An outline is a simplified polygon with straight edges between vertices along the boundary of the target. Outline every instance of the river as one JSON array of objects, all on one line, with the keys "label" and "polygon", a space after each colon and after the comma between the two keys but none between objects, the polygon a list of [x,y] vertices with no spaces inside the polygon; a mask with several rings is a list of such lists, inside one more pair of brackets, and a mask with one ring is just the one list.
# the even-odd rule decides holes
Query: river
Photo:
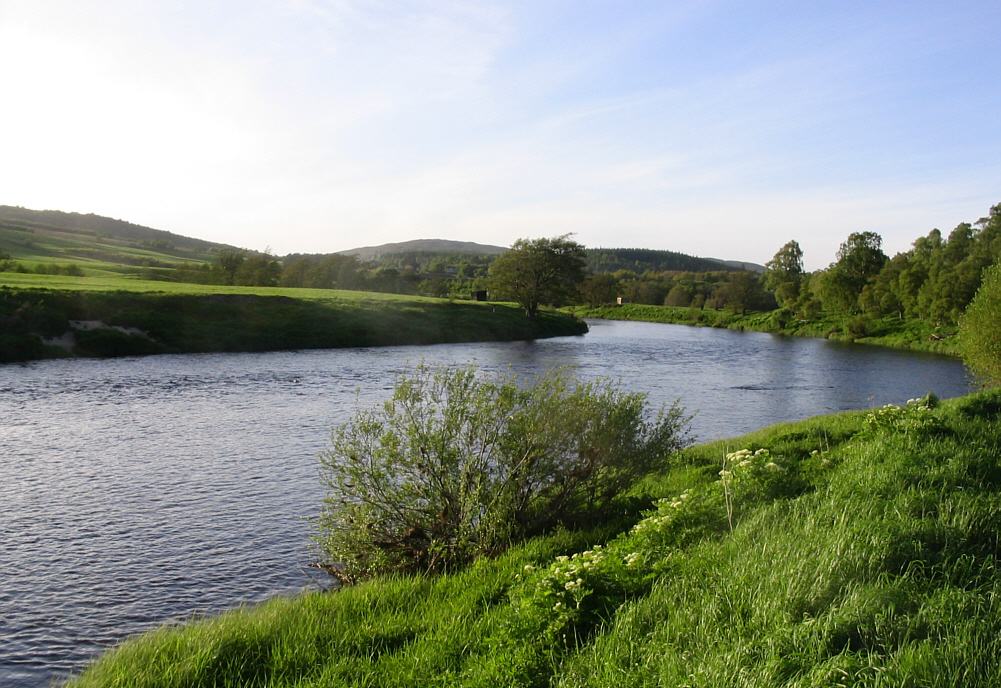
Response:
[{"label": "river", "polygon": [[12,688],[46,685],[81,669],[89,659],[128,636],[163,623],[297,591],[321,582],[309,568],[309,517],[316,513],[321,499],[316,456],[325,446],[332,426],[388,396],[395,377],[422,361],[435,364],[475,364],[485,370],[529,376],[553,366],[570,366],[580,378],[610,377],[629,389],[646,392],[654,406],[678,399],[695,415],[693,433],[700,440],[737,435],[768,424],[841,410],[894,403],[932,391],[946,398],[971,391],[964,366],[946,357],[763,334],[645,323],[593,321],[588,335],[538,341],[242,354],[179,355],[107,360],[62,360],[0,366],[0,685]]}]

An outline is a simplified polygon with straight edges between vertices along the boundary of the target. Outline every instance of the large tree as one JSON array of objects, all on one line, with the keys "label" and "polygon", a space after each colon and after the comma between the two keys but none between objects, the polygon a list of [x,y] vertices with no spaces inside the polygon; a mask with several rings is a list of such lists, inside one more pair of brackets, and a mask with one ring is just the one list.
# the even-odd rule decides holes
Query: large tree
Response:
[{"label": "large tree", "polygon": [[877,233],[867,231],[850,234],[847,240],[842,243],[837,254],[837,260],[823,273],[821,287],[821,298],[826,309],[836,311],[858,312],[859,306],[859,298],[864,287],[879,274],[888,258],[881,249],[882,239]]},{"label": "large tree", "polygon": [[804,273],[803,262],[803,252],[797,241],[791,240],[784,245],[766,265],[766,270],[763,278],[765,287],[773,293],[777,302],[784,307],[790,306],[795,303],[799,296]]},{"label": "large tree", "polygon": [[569,239],[570,234],[552,238],[520,239],[513,244],[510,250],[497,257],[491,265],[489,272],[491,289],[496,297],[511,299],[522,306],[529,317],[535,317],[541,304],[560,305],[573,298],[579,285],[584,278],[585,252],[582,245]]}]

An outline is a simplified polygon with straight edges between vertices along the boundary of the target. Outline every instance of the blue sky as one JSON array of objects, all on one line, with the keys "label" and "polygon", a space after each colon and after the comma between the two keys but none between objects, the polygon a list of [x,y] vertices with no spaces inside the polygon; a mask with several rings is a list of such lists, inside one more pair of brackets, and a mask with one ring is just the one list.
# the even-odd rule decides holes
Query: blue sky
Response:
[{"label": "blue sky", "polygon": [[918,234],[981,217],[1001,198],[1001,2],[534,2],[514,3],[315,0],[200,2],[0,0],[0,203],[101,213],[185,234],[276,252],[323,252],[391,241],[436,237],[507,245],[517,238],[572,233],[585,245],[660,248],[763,263],[789,238],[801,242],[809,268],[824,267],[850,231],[873,230],[883,235],[888,253],[905,250]]}]

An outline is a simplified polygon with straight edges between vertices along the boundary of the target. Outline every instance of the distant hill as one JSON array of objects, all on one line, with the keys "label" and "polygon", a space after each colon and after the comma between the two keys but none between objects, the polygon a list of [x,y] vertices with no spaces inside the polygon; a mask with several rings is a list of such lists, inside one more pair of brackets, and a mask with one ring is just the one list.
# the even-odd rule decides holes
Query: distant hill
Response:
[{"label": "distant hill", "polygon": [[754,264],[735,261],[726,261],[709,258],[703,258],[666,250],[631,248],[588,248],[586,256],[588,267],[592,272],[614,272],[618,270],[629,270],[639,273],[650,271],[660,272],[666,271],[707,272],[753,269]]},{"label": "distant hill", "polygon": [[762,265],[750,262],[727,260],[712,259],[725,265],[734,270],[744,270],[759,273],[765,272],[766,268]]},{"label": "distant hill", "polygon": [[0,252],[26,265],[53,263],[78,265],[88,273],[133,273],[137,267],[168,269],[210,262],[217,251],[234,247],[185,236],[99,215],[49,210],[35,210],[13,206],[0,206]]},{"label": "distant hill", "polygon": [[417,253],[454,254],[488,256],[498,255],[508,250],[504,247],[468,242],[437,239],[420,239],[408,241],[363,247],[340,251],[339,254],[354,256],[362,261],[372,261],[388,255]]},{"label": "distant hill", "polygon": [[[588,248],[586,252],[588,268],[593,272],[612,272],[625,269],[641,273],[648,270],[657,271],[689,271],[696,272],[746,270],[762,272],[765,267],[749,262],[703,258],[666,250],[627,248]],[[414,254],[490,256],[498,255],[506,251],[505,247],[468,242],[436,239],[421,239],[410,241],[363,247],[340,251],[342,255],[353,256],[364,262],[397,262],[398,257],[413,260]]]},{"label": "distant hill", "polygon": [[155,260],[173,262],[208,261],[217,250],[233,247],[196,238],[99,215],[57,210],[36,210],[10,205],[0,205],[0,249],[16,258],[74,260],[90,260],[95,259],[117,262],[116,258],[124,258],[123,262],[130,263],[143,258],[145,253],[155,253]]}]

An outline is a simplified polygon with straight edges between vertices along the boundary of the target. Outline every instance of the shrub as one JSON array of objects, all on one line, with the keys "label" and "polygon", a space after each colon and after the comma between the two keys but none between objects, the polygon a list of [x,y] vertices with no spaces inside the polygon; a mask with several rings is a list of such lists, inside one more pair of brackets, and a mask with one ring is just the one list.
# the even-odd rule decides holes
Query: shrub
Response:
[{"label": "shrub", "polygon": [[899,432],[905,434],[913,434],[930,433],[940,430],[942,426],[941,420],[930,411],[938,405],[938,399],[936,395],[930,393],[922,398],[909,399],[904,406],[889,404],[871,410],[866,416],[863,422],[863,429],[869,433],[890,432]]},{"label": "shrub", "polygon": [[677,403],[649,419],[644,395],[624,392],[606,381],[578,383],[559,370],[542,377],[530,388],[520,388],[514,379],[485,380],[472,369],[433,369],[421,365],[413,375],[399,378],[391,399],[379,410],[363,412],[333,432],[331,448],[321,456],[321,473],[329,491],[319,518],[317,540],[337,575],[347,582],[380,572],[445,571],[481,555],[494,555],[512,541],[560,524],[606,513],[616,495],[687,443],[687,420]]},{"label": "shrub", "polygon": [[986,271],[979,290],[960,320],[959,333],[959,348],[964,360],[971,369],[987,381],[996,384],[1001,384],[1001,263],[997,263]]}]

